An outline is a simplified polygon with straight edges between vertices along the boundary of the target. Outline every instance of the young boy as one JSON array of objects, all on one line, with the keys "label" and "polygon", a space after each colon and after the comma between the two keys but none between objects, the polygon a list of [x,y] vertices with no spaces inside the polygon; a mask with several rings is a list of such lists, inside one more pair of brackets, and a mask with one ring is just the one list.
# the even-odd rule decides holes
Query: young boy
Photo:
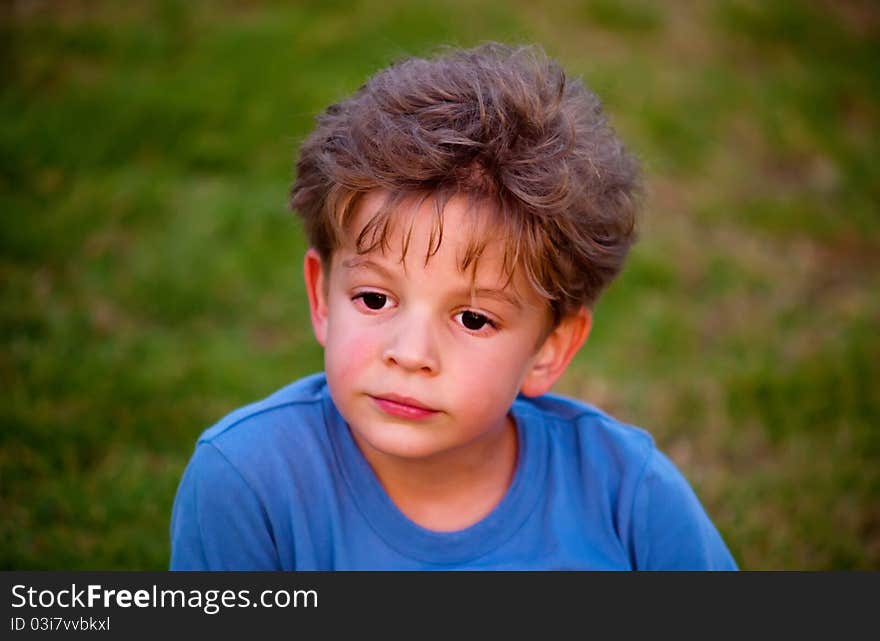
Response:
[{"label": "young boy", "polygon": [[427,60],[411,58],[379,73],[349,99],[328,108],[301,149],[291,203],[303,219],[311,245],[303,264],[313,329],[325,352],[325,372],[297,381],[257,403],[235,411],[202,434],[177,492],[171,526],[171,569],[300,570],[365,569],[496,569],[500,570],[735,569],[734,560],[685,479],[642,430],[623,425],[587,404],[547,394],[588,336],[596,297],[619,271],[633,238],[637,168],[602,116],[597,98],[536,49],[488,45]]}]

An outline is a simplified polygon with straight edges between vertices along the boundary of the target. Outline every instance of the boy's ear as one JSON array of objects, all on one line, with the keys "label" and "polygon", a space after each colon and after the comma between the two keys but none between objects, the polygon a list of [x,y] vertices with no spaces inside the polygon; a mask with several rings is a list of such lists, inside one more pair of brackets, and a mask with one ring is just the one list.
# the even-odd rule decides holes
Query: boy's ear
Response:
[{"label": "boy's ear", "polygon": [[327,276],[324,272],[324,267],[320,255],[314,248],[310,248],[305,254],[304,263],[304,278],[309,302],[312,325],[316,339],[321,346],[325,346],[327,331],[327,307],[325,283]]},{"label": "boy's ear", "polygon": [[546,338],[534,357],[530,368],[521,386],[522,394],[532,397],[546,393],[564,372],[572,359],[589,335],[592,319],[591,312],[583,306],[578,312],[564,317]]}]

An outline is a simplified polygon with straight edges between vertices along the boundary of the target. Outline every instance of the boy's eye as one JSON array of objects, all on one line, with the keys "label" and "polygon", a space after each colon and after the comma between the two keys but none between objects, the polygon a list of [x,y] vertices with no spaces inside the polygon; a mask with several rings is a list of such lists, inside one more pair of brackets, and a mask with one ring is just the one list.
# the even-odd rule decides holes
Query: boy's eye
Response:
[{"label": "boy's eye", "polygon": [[359,295],[355,298],[361,298],[366,307],[372,310],[380,310],[385,307],[388,297],[383,294],[372,292],[368,292]]},{"label": "boy's eye", "polygon": [[460,321],[463,326],[470,330],[480,330],[486,325],[491,323],[490,319],[484,315],[470,311],[465,311],[460,314]]}]

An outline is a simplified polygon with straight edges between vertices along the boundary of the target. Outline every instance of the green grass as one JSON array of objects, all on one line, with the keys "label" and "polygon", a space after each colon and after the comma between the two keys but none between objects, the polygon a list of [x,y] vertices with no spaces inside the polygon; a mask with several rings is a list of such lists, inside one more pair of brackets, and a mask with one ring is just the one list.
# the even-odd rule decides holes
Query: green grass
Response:
[{"label": "green grass", "polygon": [[8,5],[0,16],[0,208],[3,212],[0,317],[4,347],[0,355],[0,569],[162,569],[168,564],[168,522],[174,490],[199,432],[229,411],[322,366],[321,352],[311,336],[300,272],[305,240],[285,204],[297,144],[322,108],[356,89],[374,71],[402,55],[428,53],[443,44],[470,45],[484,40],[537,41],[600,93],[619,132],[643,161],[647,179],[642,236],[624,273],[598,304],[592,337],[558,387],[649,429],[690,479],[743,568],[752,569],[880,569],[880,333],[880,170],[876,161],[880,131],[880,12],[868,3],[728,2],[698,3],[601,2],[554,3],[460,2],[257,3],[155,2]]}]

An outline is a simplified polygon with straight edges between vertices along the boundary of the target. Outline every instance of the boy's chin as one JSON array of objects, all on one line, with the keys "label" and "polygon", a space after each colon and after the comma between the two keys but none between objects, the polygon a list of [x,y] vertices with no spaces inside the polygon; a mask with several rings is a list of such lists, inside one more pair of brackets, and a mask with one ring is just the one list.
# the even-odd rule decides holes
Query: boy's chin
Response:
[{"label": "boy's chin", "polygon": [[353,424],[349,423],[352,434],[357,444],[368,459],[375,456],[399,460],[424,461],[444,452],[447,448],[438,438],[436,432],[430,434],[431,429],[421,426],[390,421],[374,424],[366,426],[360,422]]}]

